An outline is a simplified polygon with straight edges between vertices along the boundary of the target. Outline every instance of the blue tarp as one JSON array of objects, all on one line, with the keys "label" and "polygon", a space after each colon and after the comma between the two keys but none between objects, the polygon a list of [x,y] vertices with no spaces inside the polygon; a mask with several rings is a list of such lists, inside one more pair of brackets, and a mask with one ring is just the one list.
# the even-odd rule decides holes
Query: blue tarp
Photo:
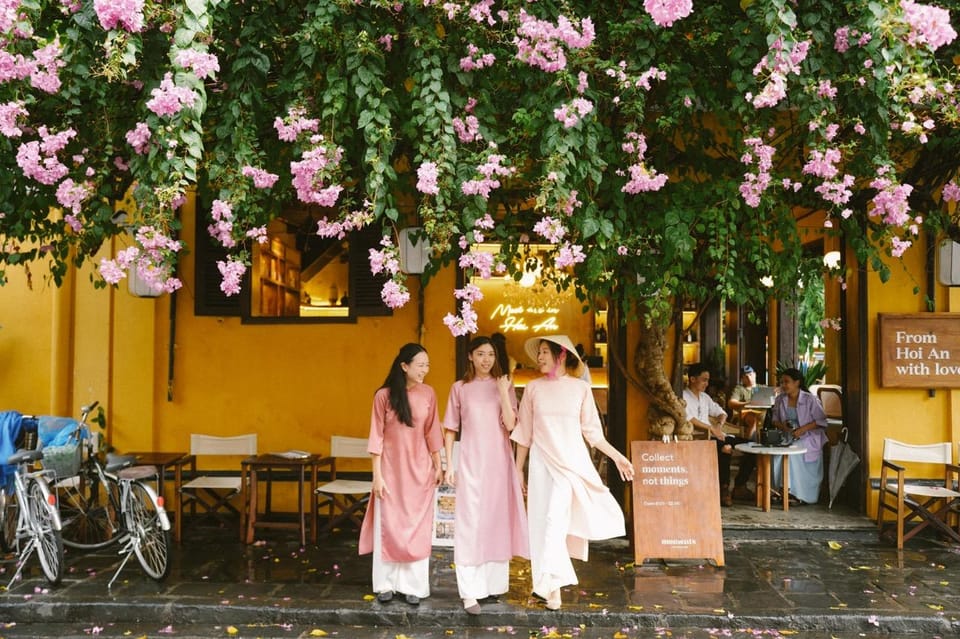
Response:
[{"label": "blue tarp", "polygon": [[0,487],[6,490],[12,485],[12,478],[15,468],[5,463],[16,450],[16,440],[20,433],[22,418],[22,414],[17,411],[9,410],[0,412],[0,461],[4,462],[0,466]]},{"label": "blue tarp", "polygon": [[[39,416],[38,435],[41,448],[48,446],[61,446],[77,442],[76,433],[80,423],[75,419],[67,417],[45,416]],[[87,429],[83,428],[81,434],[84,439],[90,435]]]}]

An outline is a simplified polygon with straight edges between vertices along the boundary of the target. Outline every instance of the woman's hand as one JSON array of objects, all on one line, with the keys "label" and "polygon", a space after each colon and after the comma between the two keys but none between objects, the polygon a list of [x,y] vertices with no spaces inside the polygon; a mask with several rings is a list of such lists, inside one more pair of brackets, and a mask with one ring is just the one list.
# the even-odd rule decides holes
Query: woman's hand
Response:
[{"label": "woman's hand", "polygon": [[372,483],[372,493],[378,498],[384,498],[389,492],[384,481],[379,475],[374,475]]},{"label": "woman's hand", "polygon": [[444,474],[444,483],[454,488],[456,484],[456,474],[454,470],[448,467]]},{"label": "woman's hand", "polygon": [[632,481],[634,478],[634,469],[633,465],[628,458],[621,454],[614,460],[622,481]]},{"label": "woman's hand", "polygon": [[444,476],[444,472],[440,466],[435,466],[434,469],[435,473],[434,477],[434,481],[435,485],[439,485],[442,483]]}]

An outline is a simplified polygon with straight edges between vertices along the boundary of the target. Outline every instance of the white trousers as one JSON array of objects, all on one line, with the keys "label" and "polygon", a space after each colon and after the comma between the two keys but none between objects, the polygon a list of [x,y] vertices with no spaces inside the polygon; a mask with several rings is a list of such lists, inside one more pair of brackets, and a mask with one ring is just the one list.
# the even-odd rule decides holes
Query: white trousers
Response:
[{"label": "white trousers", "polygon": [[410,562],[393,562],[382,560],[381,523],[379,509],[374,509],[374,520],[372,564],[372,583],[374,592],[396,592],[424,598],[429,597],[430,593],[429,576],[429,557],[424,559]]},{"label": "white trousers", "polygon": [[456,565],[456,572],[458,589],[461,599],[481,599],[491,596],[506,593],[509,589],[509,561],[492,561],[476,566],[466,566]]}]

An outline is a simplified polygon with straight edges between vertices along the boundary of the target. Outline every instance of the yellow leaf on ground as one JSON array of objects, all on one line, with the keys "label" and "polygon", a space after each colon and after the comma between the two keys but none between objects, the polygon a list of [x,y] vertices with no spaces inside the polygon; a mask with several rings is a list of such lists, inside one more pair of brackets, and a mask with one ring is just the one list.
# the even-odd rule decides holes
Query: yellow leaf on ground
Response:
[{"label": "yellow leaf on ground", "polygon": [[328,636],[327,632],[321,629],[316,629],[316,628],[312,630],[311,629],[310,636],[313,637],[321,637]]},{"label": "yellow leaf on ground", "polygon": [[235,626],[227,626],[226,629],[227,634],[232,635],[236,635],[239,631]]},{"label": "yellow leaf on ground", "polygon": [[628,609],[636,611],[640,611],[644,610],[644,606],[630,605],[629,604]]},{"label": "yellow leaf on ground", "polygon": [[933,610],[941,611],[945,608],[944,607],[943,605],[933,604],[927,604],[927,607]]},{"label": "yellow leaf on ground", "polygon": [[375,599],[375,596],[371,594],[368,594],[363,596],[363,600],[366,601],[371,601]]},{"label": "yellow leaf on ground", "polygon": [[841,543],[834,541],[828,541],[828,546],[833,550],[838,550],[842,549],[843,545]]},{"label": "yellow leaf on ground", "polygon": [[948,586],[949,584],[949,582],[947,581],[940,581],[939,584],[943,586]]},{"label": "yellow leaf on ground", "polygon": [[618,631],[613,635],[613,639],[628,639],[628,635],[625,634],[619,631]]}]

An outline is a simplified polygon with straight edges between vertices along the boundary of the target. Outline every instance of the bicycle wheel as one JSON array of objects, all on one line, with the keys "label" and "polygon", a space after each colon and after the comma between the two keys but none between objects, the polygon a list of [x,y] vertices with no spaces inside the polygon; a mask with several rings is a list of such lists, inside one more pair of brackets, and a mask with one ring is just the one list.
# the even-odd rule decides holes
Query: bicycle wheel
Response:
[{"label": "bicycle wheel", "polygon": [[5,490],[0,490],[0,548],[5,552],[16,552],[17,548],[17,531],[19,512],[19,505],[16,496],[16,492],[12,490],[9,493]]},{"label": "bicycle wheel", "polygon": [[120,524],[118,517],[119,507],[119,485],[115,479],[106,475],[101,476],[93,469],[82,469],[80,475],[64,478],[56,483],[62,528],[63,543],[69,547],[83,549],[98,549],[117,541]]},{"label": "bicycle wheel", "polygon": [[134,541],[134,549],[138,559],[145,572],[154,579],[161,580],[167,576],[170,569],[169,554],[171,546],[171,535],[169,530],[164,530],[160,516],[155,492],[143,482],[133,481],[130,486],[130,491],[125,513],[128,533]]},{"label": "bicycle wheel", "polygon": [[51,494],[44,480],[37,478],[31,478],[28,487],[27,496],[31,529],[31,535],[35,537],[37,544],[36,548],[43,572],[50,585],[56,585],[60,583],[64,570],[64,552],[61,532],[55,528],[55,512],[48,498]]}]

